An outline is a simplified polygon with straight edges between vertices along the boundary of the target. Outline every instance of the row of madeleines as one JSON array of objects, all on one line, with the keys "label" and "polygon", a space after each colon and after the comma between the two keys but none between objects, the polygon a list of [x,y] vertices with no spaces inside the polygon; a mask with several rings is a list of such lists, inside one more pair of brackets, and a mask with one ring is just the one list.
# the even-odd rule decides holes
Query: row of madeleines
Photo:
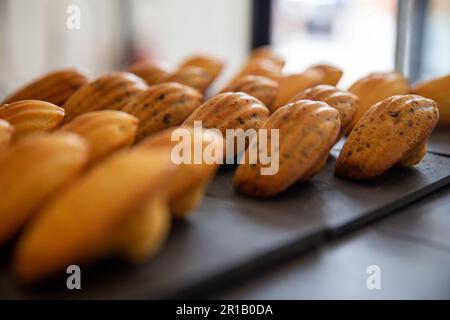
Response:
[{"label": "row of madeleines", "polygon": [[[427,139],[437,122],[444,126],[450,125],[450,76],[434,79],[410,89],[407,79],[395,72],[375,73],[359,80],[346,91],[336,88],[343,71],[328,65],[316,65],[298,74],[283,74],[284,60],[267,48],[259,48],[252,53],[242,68],[223,90],[204,102],[204,95],[223,69],[223,62],[212,57],[200,55],[190,57],[175,70],[169,71],[151,63],[139,63],[130,67],[127,72],[115,72],[92,80],[81,70],[69,69],[56,71],[39,78],[7,97],[0,109],[0,246],[14,243],[13,266],[19,279],[25,283],[34,283],[62,272],[71,264],[86,265],[109,255],[117,255],[136,263],[157,254],[169,232],[172,219],[184,217],[197,206],[207,185],[217,170],[218,164],[189,164],[175,165],[169,157],[175,142],[171,141],[171,132],[181,125],[193,136],[192,123],[201,120],[204,127],[219,129],[224,135],[226,129],[279,129],[279,172],[274,175],[261,175],[261,164],[240,164],[234,176],[234,188],[241,193],[258,197],[270,197],[282,192],[298,181],[310,179],[320,171],[335,143],[344,135],[348,136],[336,164],[336,175],[351,179],[365,179],[380,175],[393,166],[413,166],[425,156]],[[222,136],[203,129],[202,145],[224,145]],[[249,141],[244,157],[256,145]]]}]

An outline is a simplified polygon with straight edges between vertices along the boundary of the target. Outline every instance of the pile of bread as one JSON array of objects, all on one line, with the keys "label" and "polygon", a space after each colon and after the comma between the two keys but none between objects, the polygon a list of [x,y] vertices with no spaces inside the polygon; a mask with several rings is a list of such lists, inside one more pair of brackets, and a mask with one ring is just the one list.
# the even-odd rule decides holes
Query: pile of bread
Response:
[{"label": "pile of bread", "polygon": [[[331,149],[341,137],[348,136],[336,163],[336,176],[352,179],[365,179],[379,175],[394,166],[413,166],[425,156],[427,139],[440,118],[440,125],[450,125],[450,75],[429,81],[411,88],[404,76],[396,72],[374,73],[359,80],[346,91],[336,87],[342,75],[341,69],[328,65],[317,65],[297,74],[283,74],[284,61],[267,47],[254,50],[242,68],[223,90],[204,101],[204,95],[224,68],[221,60],[203,55],[190,56],[176,70],[168,71],[152,63],[143,62],[130,66],[127,71],[114,72],[92,80],[81,70],[63,69],[44,75],[7,97],[0,108],[0,247],[12,246],[12,266],[19,279],[25,283],[34,283],[63,272],[70,264],[87,265],[109,255],[117,255],[134,262],[142,261],[156,254],[166,239],[173,218],[183,218],[198,206],[207,185],[218,169],[218,164],[174,164],[170,157],[172,147],[171,132],[181,126],[193,134],[192,123],[200,120],[205,128],[201,143],[205,145],[223,144],[222,137],[205,129],[214,127],[224,133],[226,129],[279,129],[279,171],[274,175],[261,175],[262,164],[239,164],[234,176],[234,187],[237,192],[256,197],[270,197],[282,192],[298,181],[310,179],[319,172],[327,159]],[[249,141],[245,153],[255,146]]]}]

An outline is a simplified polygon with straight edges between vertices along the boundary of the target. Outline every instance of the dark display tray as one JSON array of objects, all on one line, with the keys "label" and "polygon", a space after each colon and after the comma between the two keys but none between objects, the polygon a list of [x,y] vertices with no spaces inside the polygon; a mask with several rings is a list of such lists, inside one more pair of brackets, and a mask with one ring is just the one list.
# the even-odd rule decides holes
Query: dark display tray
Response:
[{"label": "dark display tray", "polygon": [[298,184],[280,196],[267,200],[253,199],[235,194],[232,189],[232,178],[235,167],[223,168],[212,182],[202,203],[196,212],[185,221],[177,221],[163,250],[156,258],[140,266],[130,266],[112,260],[82,271],[82,290],[70,291],[65,288],[65,278],[61,278],[35,289],[26,289],[18,285],[10,271],[7,254],[3,252],[0,264],[0,298],[155,298],[178,297],[208,297],[208,293],[223,286],[238,282],[242,278],[251,276],[266,268],[298,255],[346,232],[352,231],[399,208],[416,200],[450,182],[450,158],[428,153],[425,158],[417,167],[405,169],[395,168],[380,177],[364,182],[355,182],[337,178],[333,175],[334,163],[338,151],[334,150],[323,170],[309,182]]}]

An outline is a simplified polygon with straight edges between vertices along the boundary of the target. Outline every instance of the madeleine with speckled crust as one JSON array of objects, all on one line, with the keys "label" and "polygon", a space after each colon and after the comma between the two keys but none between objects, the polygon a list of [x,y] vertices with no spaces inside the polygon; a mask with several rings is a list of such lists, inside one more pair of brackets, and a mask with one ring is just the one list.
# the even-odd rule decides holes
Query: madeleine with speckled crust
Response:
[{"label": "madeleine with speckled crust", "polygon": [[[325,163],[330,151],[338,136],[340,128],[340,119],[338,111],[323,102],[307,100],[301,100],[281,107],[273,113],[262,128],[268,130],[267,148],[270,148],[272,141],[270,129],[279,129],[279,147],[277,151],[279,162],[279,171],[273,175],[261,175],[261,169],[270,165],[254,164],[249,163],[249,152],[257,146],[254,139],[245,153],[245,163],[240,164],[235,174],[233,183],[236,191],[253,197],[272,197],[284,191],[297,182],[308,180],[318,173]],[[277,158],[271,153],[271,157],[274,162]]]},{"label": "madeleine with speckled crust", "polygon": [[206,92],[214,80],[214,77],[208,72],[204,69],[199,67],[193,66],[187,66],[173,73],[166,78],[165,78],[163,82],[174,82],[189,86],[196,89],[203,94]]},{"label": "madeleine with speckled crust", "polygon": [[175,169],[167,155],[167,150],[161,148],[160,150],[125,152],[120,152],[108,158],[79,178],[60,194],[49,202],[37,213],[36,218],[25,229],[17,245],[14,256],[14,270],[19,279],[25,283],[36,282],[65,271],[68,265],[76,264],[83,267],[112,254],[118,254],[132,261],[141,261],[155,254],[160,248],[169,232],[170,218],[164,202],[164,193],[165,187]]},{"label": "madeleine with speckled crust", "polygon": [[83,86],[67,100],[63,107],[66,113],[65,123],[79,115],[87,112],[107,109],[114,110],[119,110],[123,107],[137,94],[145,91],[148,87],[142,79],[131,73],[125,72],[115,72],[102,76],[91,82]]},{"label": "madeleine with speckled crust", "polygon": [[89,162],[94,163],[118,150],[129,146],[134,142],[138,127],[139,120],[135,117],[125,112],[114,110],[100,110],[86,113],[78,116],[71,121],[60,128],[59,131],[73,132],[84,138],[88,142],[90,147]]},{"label": "madeleine with speckled crust", "polygon": [[[224,144],[222,136],[215,133],[209,130],[200,129],[200,133],[191,127],[178,127],[168,129],[151,136],[138,144],[135,148],[140,148],[151,149],[157,147],[170,147],[169,154],[176,145],[180,143],[179,135],[175,135],[172,141],[172,134],[183,134],[183,139],[189,139],[190,147],[190,154],[187,162],[177,165],[177,169],[175,174],[169,185],[169,202],[170,210],[173,216],[179,218],[185,217],[197,207],[201,201],[205,190],[209,182],[213,177],[219,166],[218,162],[208,163],[202,157],[202,153],[206,148],[210,148],[219,152],[213,155],[219,160],[223,159],[223,150]],[[195,145],[202,146],[202,149],[196,149]],[[195,163],[195,159],[201,159],[200,163]],[[182,154],[183,158],[186,155]]]},{"label": "madeleine with speckled crust", "polygon": [[7,148],[0,158],[0,188],[1,192],[0,211],[0,246],[17,234],[39,207],[48,199],[53,196],[80,173],[87,162],[89,149],[86,141],[73,133],[41,133],[31,135],[20,140]]},{"label": "madeleine with speckled crust", "polygon": [[22,100],[40,100],[52,103],[61,106],[65,103],[67,99],[81,87],[89,81],[88,76],[83,71],[76,69],[61,69],[49,73],[39,78],[34,80],[22,88],[19,89],[4,100],[3,103],[9,103]]},{"label": "madeleine with speckled crust", "polygon": [[138,141],[152,134],[163,130],[167,128],[179,125],[203,102],[203,98],[202,94],[192,87],[173,82],[169,82],[153,86],[138,95],[127,104],[122,110],[123,111],[133,115],[139,119],[139,126],[137,136]]},{"label": "madeleine with speckled crust", "polygon": [[426,152],[426,142],[437,122],[439,117],[439,113],[436,103],[432,100],[415,95],[400,95],[390,97],[370,108],[363,116],[351,132],[344,145],[337,160],[335,172],[337,176],[353,179],[366,179],[380,175],[395,165],[406,166],[412,166],[420,162]]},{"label": "madeleine with speckled crust", "polygon": [[274,53],[270,47],[268,46],[264,46],[253,49],[250,55],[249,60],[254,59],[263,58],[267,60],[269,60],[278,65],[278,66],[282,68],[285,64],[285,60],[281,57]]},{"label": "madeleine with speckled crust", "polygon": [[348,128],[350,130],[355,127],[356,124],[366,111],[375,104],[385,99],[394,95],[398,95],[407,94],[410,90],[408,81],[401,73],[395,72],[379,72],[377,73],[372,73],[355,82],[348,90],[348,91],[357,95],[360,99],[360,105],[353,119]]},{"label": "madeleine with speckled crust", "polygon": [[257,99],[245,93],[239,92],[228,92],[219,94],[213,97],[194,110],[191,114],[185,121],[183,125],[193,126],[195,121],[202,121],[203,128],[217,128],[225,135],[227,129],[242,129],[244,130],[252,128],[257,129],[266,121],[269,115],[269,109]]},{"label": "madeleine with speckled crust", "polygon": [[345,133],[359,106],[359,98],[355,95],[349,92],[342,90],[330,85],[319,85],[308,89],[301,92],[293,98],[290,102],[294,102],[306,99],[316,101],[321,101],[326,103],[330,106],[339,111],[341,122],[341,133]]},{"label": "madeleine with speckled crust", "polygon": [[[248,129],[256,129],[260,128],[269,116],[269,109],[260,101],[254,97],[242,92],[227,92],[216,95],[194,110],[190,116],[186,120],[182,125],[193,126],[195,121],[201,121],[203,128],[214,128],[220,130],[223,136],[226,137],[226,129],[242,129],[244,132]],[[237,155],[244,150],[234,149],[235,155]],[[226,155],[229,152],[225,151]]]},{"label": "madeleine with speckled crust", "polygon": [[287,75],[282,77],[278,80],[279,86],[278,94],[274,103],[274,108],[277,109],[282,106],[286,104],[297,94],[302,91],[306,89],[314,86],[320,84],[323,77],[323,71],[311,69],[302,73]]},{"label": "madeleine with speckled crust", "polygon": [[199,54],[188,57],[188,58],[182,62],[179,69],[183,69],[187,67],[197,67],[201,68],[210,74],[214,80],[219,76],[224,66],[224,64],[221,60],[211,56]]},{"label": "madeleine with speckled crust", "polygon": [[450,74],[445,76],[436,78],[420,83],[416,85],[412,88],[412,93],[420,95],[433,100],[437,103],[439,110],[440,115],[438,125],[448,127],[450,127]]},{"label": "madeleine with speckled crust", "polygon": [[37,100],[23,100],[0,106],[0,118],[5,120],[15,127],[13,139],[16,140],[34,132],[45,131],[50,131],[58,127],[64,121],[65,112],[62,108],[57,106],[54,104]]},{"label": "madeleine with speckled crust", "polygon": [[323,73],[323,77],[320,83],[329,85],[336,86],[343,74],[342,70],[334,66],[326,64],[320,64],[309,67],[307,70],[317,70]]},{"label": "madeleine with speckled crust", "polygon": [[248,75],[240,78],[236,79],[236,81],[225,88],[221,92],[243,92],[248,94],[258,99],[262,102],[271,110],[272,110],[275,99],[277,95],[278,89],[279,86],[277,82],[268,78],[263,76]]},{"label": "madeleine with speckled crust", "polygon": [[14,130],[14,126],[11,125],[8,121],[0,119],[0,151],[6,147],[9,143],[12,137]]},{"label": "madeleine with speckled crust", "polygon": [[170,74],[169,72],[160,66],[146,61],[138,62],[128,67],[127,71],[132,73],[143,79],[146,83],[150,86],[157,84],[164,81]]}]

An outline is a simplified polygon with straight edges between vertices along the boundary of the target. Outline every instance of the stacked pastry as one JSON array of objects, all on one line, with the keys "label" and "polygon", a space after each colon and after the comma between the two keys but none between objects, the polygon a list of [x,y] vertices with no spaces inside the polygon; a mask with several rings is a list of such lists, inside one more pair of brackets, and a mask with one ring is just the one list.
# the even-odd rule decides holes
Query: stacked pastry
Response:
[{"label": "stacked pastry", "polygon": [[[223,69],[222,60],[204,55],[190,56],[172,71],[152,63],[142,62],[130,66],[127,72],[114,72],[91,80],[82,70],[70,69],[58,70],[33,81],[9,96],[0,107],[0,245],[14,244],[13,265],[19,279],[27,283],[37,282],[62,272],[70,264],[89,265],[111,254],[136,262],[152,257],[162,248],[174,218],[185,218],[200,204],[205,188],[224,159],[236,160],[237,154],[247,161],[255,149],[267,148],[276,141],[278,148],[263,151],[278,159],[278,169],[271,174],[262,174],[268,165],[257,156],[256,162],[242,161],[234,175],[235,191],[254,197],[272,197],[284,191],[297,182],[312,179],[321,169],[327,160],[331,149],[341,137],[348,135],[336,164],[336,175],[350,179],[367,179],[381,174],[394,166],[411,166],[417,164],[426,153],[426,141],[441,115],[440,124],[448,125],[450,121],[449,76],[432,80],[410,88],[406,77],[394,72],[371,74],[355,83],[347,91],[336,87],[343,72],[334,66],[319,64],[295,74],[285,74],[283,59],[266,47],[253,51],[243,66],[221,91],[204,102],[204,96]],[[258,144],[255,137],[247,139],[244,145],[236,145],[235,137],[223,139],[229,129],[268,133],[266,146]],[[174,163],[173,152],[178,142],[172,138],[181,132],[189,138],[189,152],[183,155],[184,163]],[[206,162],[200,153],[205,148],[215,149],[215,162]],[[201,123],[201,136],[197,132],[196,123]]]}]

